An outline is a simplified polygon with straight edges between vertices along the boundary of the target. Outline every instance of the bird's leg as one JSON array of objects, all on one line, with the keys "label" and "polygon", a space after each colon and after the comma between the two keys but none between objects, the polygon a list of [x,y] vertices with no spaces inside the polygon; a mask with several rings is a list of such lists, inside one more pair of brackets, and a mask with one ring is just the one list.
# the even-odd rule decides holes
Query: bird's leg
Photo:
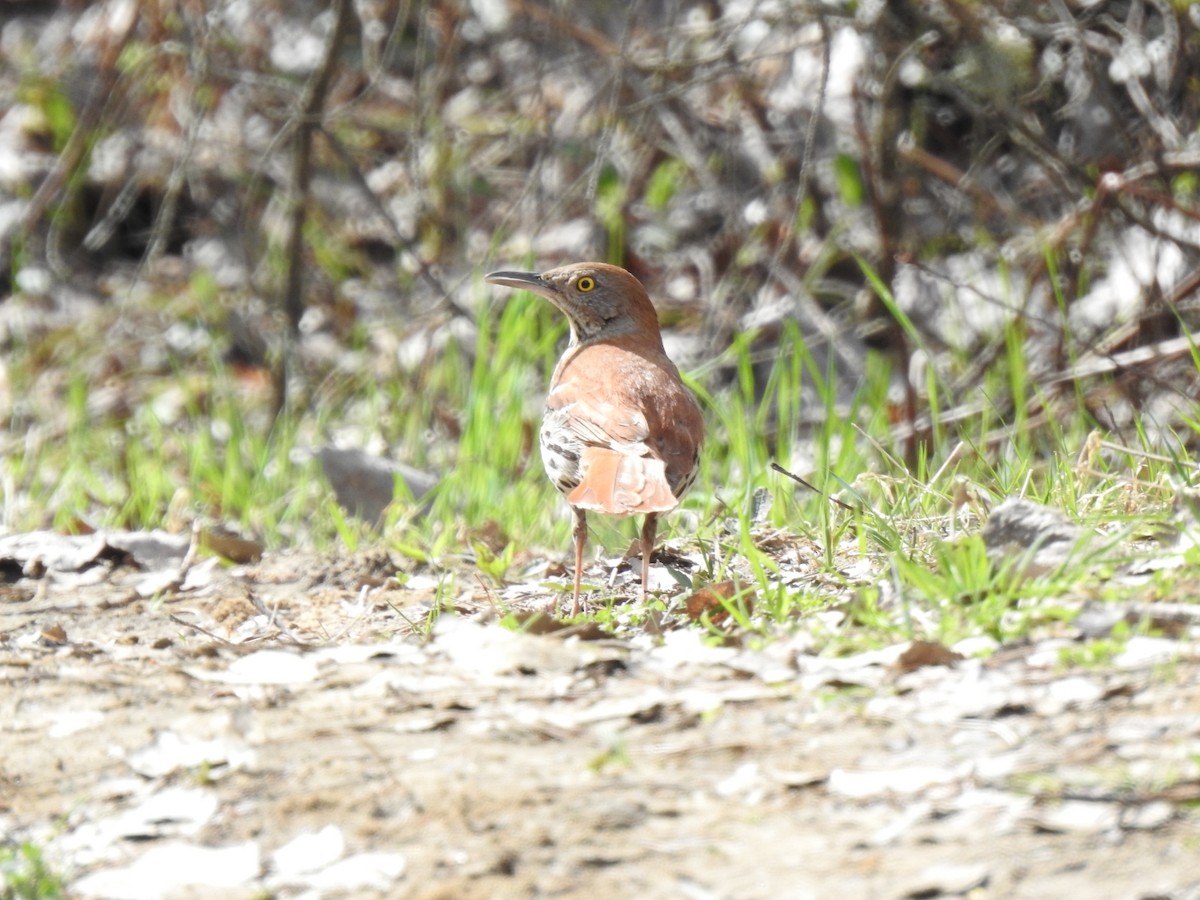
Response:
[{"label": "bird's leg", "polygon": [[578,615],[580,611],[580,590],[584,551],[587,538],[587,531],[586,514],[584,510],[577,508],[573,508],[574,524],[573,533],[575,552],[575,566],[572,617]]},{"label": "bird's leg", "polygon": [[657,523],[657,514],[652,512],[646,514],[641,533],[641,555],[642,559],[641,588],[641,600],[644,604],[647,600],[648,576],[651,557],[656,535]]}]

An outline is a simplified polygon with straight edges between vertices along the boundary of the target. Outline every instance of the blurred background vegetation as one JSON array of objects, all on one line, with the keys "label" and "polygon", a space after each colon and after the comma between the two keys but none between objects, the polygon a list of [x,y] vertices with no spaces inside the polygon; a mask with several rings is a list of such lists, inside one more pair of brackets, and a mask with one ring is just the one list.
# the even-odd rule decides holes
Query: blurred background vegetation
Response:
[{"label": "blurred background vegetation", "polygon": [[5,528],[181,525],[197,514],[237,521],[282,542],[310,535],[330,492],[309,474],[319,445],[360,446],[452,480],[434,504],[477,530],[476,547],[500,553],[507,539],[477,536],[496,518],[507,532],[533,536],[553,499],[533,447],[541,395],[565,328],[550,308],[488,295],[481,272],[598,258],[623,264],[646,282],[668,329],[668,350],[695,381],[717,426],[700,501],[744,508],[775,460],[833,490],[868,471],[930,475],[964,442],[992,474],[1014,454],[1024,465],[987,488],[997,497],[1057,453],[1080,453],[1094,428],[1115,444],[1178,459],[1197,444],[1197,290],[1200,285],[1200,8],[1178,0],[952,0],[908,2],[437,0],[0,2],[0,394]]}]

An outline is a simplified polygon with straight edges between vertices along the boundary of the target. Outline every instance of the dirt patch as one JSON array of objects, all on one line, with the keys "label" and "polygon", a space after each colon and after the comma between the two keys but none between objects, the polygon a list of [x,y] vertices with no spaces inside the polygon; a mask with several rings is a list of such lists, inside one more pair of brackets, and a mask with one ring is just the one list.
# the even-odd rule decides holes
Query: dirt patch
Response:
[{"label": "dirt patch", "polygon": [[139,571],[112,561],[81,573],[19,578],[0,605],[2,700],[0,824],[11,840],[34,840],[78,896],[275,896],[576,897],[934,896],[982,889],[987,896],[1191,896],[1197,889],[1200,782],[1200,669],[1191,643],[1136,637],[1113,663],[1085,670],[1064,668],[1054,640],[900,674],[902,646],[841,660],[812,655],[801,635],[780,638],[762,650],[709,646],[694,629],[669,632],[662,640],[598,641],[517,634],[473,616],[442,616],[428,641],[409,636],[402,610],[418,613],[431,596],[378,579],[386,564],[369,556],[338,561],[292,553],[238,569],[215,568],[205,586],[170,599],[136,598]]}]

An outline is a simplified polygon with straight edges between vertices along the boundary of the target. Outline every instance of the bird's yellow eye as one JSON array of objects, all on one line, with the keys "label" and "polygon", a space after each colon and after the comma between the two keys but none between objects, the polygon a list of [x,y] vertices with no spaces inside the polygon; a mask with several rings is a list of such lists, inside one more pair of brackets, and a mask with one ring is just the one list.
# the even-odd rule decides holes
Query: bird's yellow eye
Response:
[{"label": "bird's yellow eye", "polygon": [[595,280],[589,276],[582,276],[576,283],[576,288],[581,292],[590,292],[595,288],[596,284]]}]

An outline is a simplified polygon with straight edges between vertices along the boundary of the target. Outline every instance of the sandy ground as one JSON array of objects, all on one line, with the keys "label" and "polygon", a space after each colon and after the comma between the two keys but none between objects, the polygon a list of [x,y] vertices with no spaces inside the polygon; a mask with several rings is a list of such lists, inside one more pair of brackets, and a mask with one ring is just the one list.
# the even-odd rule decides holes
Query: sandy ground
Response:
[{"label": "sandy ground", "polygon": [[103,551],[91,565],[21,573],[8,563],[0,603],[0,831],[11,841],[32,840],[78,897],[852,897],[1200,897],[1200,663],[1193,642],[1139,637],[1102,666],[1065,667],[1060,660],[1070,637],[995,650],[981,658],[905,671],[898,646],[843,659],[827,659],[800,633],[761,648],[711,646],[694,627],[629,641],[515,633],[494,623],[484,604],[441,617],[430,636],[410,633],[432,596],[417,578],[403,588],[389,581],[386,554],[337,560],[290,554],[233,570],[204,562],[170,590],[147,597],[155,567]]}]

